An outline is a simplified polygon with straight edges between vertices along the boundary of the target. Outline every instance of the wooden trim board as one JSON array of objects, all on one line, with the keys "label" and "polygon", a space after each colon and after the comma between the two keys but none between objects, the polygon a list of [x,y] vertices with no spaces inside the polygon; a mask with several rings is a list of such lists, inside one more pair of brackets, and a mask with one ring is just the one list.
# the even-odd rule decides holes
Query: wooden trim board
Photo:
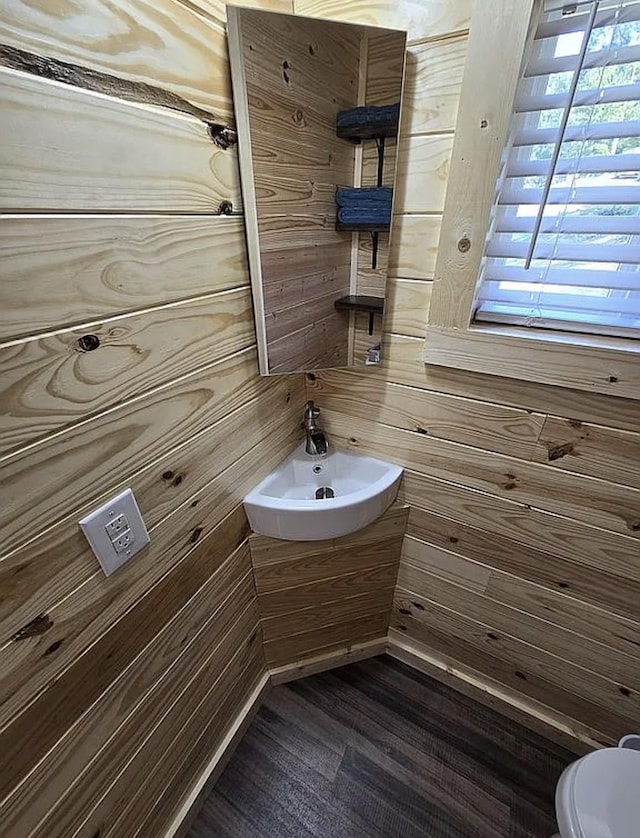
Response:
[{"label": "wooden trim board", "polygon": [[523,700],[521,693],[517,695],[491,679],[481,676],[462,665],[429,652],[425,648],[406,643],[391,630],[386,651],[389,655],[451,687],[513,720],[580,755],[601,747],[601,743],[589,737],[587,729],[582,730],[571,720],[530,699]]},{"label": "wooden trim board", "polygon": [[193,821],[241,740],[271,687],[272,680],[266,672],[239,712],[223,740],[204,770],[193,784],[176,813],[173,821],[162,838],[181,838],[187,834]]},{"label": "wooden trim board", "polygon": [[507,140],[516,88],[543,5],[541,0],[498,0],[489,16],[482,0],[474,2],[452,157],[434,272],[434,280],[423,359],[425,363],[629,398],[640,398],[637,341],[624,338],[605,338],[553,330],[479,325],[472,322],[487,230],[490,220],[503,150]]}]

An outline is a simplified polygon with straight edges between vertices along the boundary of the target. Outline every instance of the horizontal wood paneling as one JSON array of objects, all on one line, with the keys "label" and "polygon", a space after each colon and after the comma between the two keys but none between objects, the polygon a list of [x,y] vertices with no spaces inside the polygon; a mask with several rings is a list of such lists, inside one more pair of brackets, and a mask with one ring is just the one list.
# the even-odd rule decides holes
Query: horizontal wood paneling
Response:
[{"label": "horizontal wood paneling", "polygon": [[[8,719],[99,638],[108,627],[136,602],[146,588],[177,567],[190,553],[198,542],[214,530],[224,516],[236,507],[243,495],[252,488],[259,477],[274,467],[298,439],[284,436],[272,438],[278,452],[262,461],[260,446],[256,446],[215,477],[152,531],[152,544],[139,560],[123,569],[118,576],[105,581],[101,573],[95,571],[95,561],[84,545],[80,554],[86,582],[75,589],[57,604],[44,613],[42,605],[48,592],[44,578],[42,592],[36,588],[33,596],[25,602],[18,600],[23,609],[32,609],[30,613],[46,614],[46,626],[42,633],[29,636],[29,623],[12,638],[2,651],[4,677],[0,684],[3,720]],[[69,585],[68,577],[60,573],[56,580],[61,588]],[[43,569],[27,567],[28,572],[43,574]]]},{"label": "horizontal wood paneling", "polygon": [[[220,525],[217,534],[191,551],[190,560],[180,564],[177,574],[169,574],[144,596],[126,618],[115,623],[112,629],[104,633],[88,654],[82,656],[40,696],[38,701],[29,705],[2,734],[2,795],[7,794],[30,766],[35,764],[82,713],[90,707],[136,656],[158,634],[157,614],[161,613],[167,622],[178,612],[203,583],[246,538],[248,525],[239,512]],[[55,711],[56,727],[50,725],[50,717]]]},{"label": "horizontal wood paneling", "polygon": [[[241,497],[299,442],[303,394],[300,378],[270,382],[258,378],[242,218],[226,213],[241,211],[224,30],[225,4],[220,0],[98,3],[86,8],[57,2],[43,5],[15,0],[0,24],[0,60],[4,100],[0,241],[3,266],[0,368],[4,373],[2,432],[2,543],[0,615],[0,816],[6,835],[139,834],[161,834],[202,771],[214,765],[248,698],[267,677]],[[78,519],[127,486],[134,489],[152,538],[148,547],[112,576],[105,578],[79,529]],[[264,5],[291,11],[291,0],[265,0]],[[98,349],[77,343],[85,334],[98,337]]]},{"label": "horizontal wood paneling", "polygon": [[[283,616],[292,610],[305,608],[350,598],[364,592],[372,592],[393,586],[397,575],[397,562],[375,563],[376,557],[372,556],[368,558],[368,565],[353,572],[343,572],[339,575],[319,578],[305,584],[299,584],[263,593],[257,583],[261,614],[265,617]],[[349,567],[351,563],[345,561],[343,567]]]},{"label": "horizontal wood paneling", "polygon": [[242,219],[235,217],[151,216],[41,215],[4,217],[0,226],[0,255],[3,265],[3,303],[0,321],[0,339],[5,340],[22,338],[45,331],[54,331],[63,325],[87,323],[180,300],[231,289],[248,283]]},{"label": "horizontal wood paneling", "polygon": [[[544,591],[538,596],[528,588],[512,590],[518,587],[515,579],[491,573],[484,587],[479,589],[476,568],[468,568],[469,563],[456,555],[447,557],[456,579],[447,578],[442,569],[445,557],[441,554],[434,573],[428,562],[432,554],[427,547],[427,562],[423,560],[425,551],[412,549],[403,551],[404,561],[397,582],[400,588],[413,591],[429,591],[429,597],[450,610],[458,610],[475,620],[490,620],[494,628],[512,634],[561,658],[573,660],[575,664],[591,671],[597,671],[609,680],[637,691],[639,682],[638,649],[632,638],[638,635],[638,625],[604,617],[600,620],[596,609],[584,605],[564,613],[561,596],[550,594],[541,602]],[[621,623],[628,640],[615,634],[617,624]],[[467,583],[466,572],[472,574],[471,582]]]},{"label": "horizontal wood paneling", "polygon": [[[407,526],[407,535],[447,551],[453,551],[485,566],[507,572],[521,580],[525,589],[528,581],[552,591],[564,592],[568,597],[562,601],[566,610],[585,602],[600,608],[609,617],[618,614],[636,621],[640,620],[640,583],[625,576],[616,575],[610,567],[583,563],[581,551],[577,550],[572,561],[551,552],[554,544],[550,539],[546,546],[549,552],[545,552],[533,543],[527,544],[496,532],[491,521],[476,520],[476,527],[460,522],[412,505]],[[450,567],[448,555],[442,564]],[[514,527],[512,537],[519,533]],[[486,524],[490,529],[479,529]],[[481,571],[484,579],[486,570]]]},{"label": "horizontal wood paneling", "polygon": [[637,539],[594,527],[567,517],[556,515],[460,485],[406,469],[401,495],[405,502],[441,516],[450,517],[474,527],[491,531],[529,546],[578,563],[582,563],[600,570],[605,570],[623,578],[640,581],[640,574],[635,557],[637,553]]},{"label": "horizontal wood paneling", "polygon": [[528,458],[534,450],[544,423],[544,416],[508,407],[420,389],[407,387],[379,380],[369,381],[356,375],[337,372],[325,372],[318,376],[310,388],[324,408],[342,416],[348,416],[356,420],[372,421],[397,428],[417,432],[430,438],[444,439],[498,452]]},{"label": "horizontal wood paneling", "polygon": [[5,211],[63,210],[68,211],[155,211],[216,213],[224,200],[240,209],[240,190],[235,149],[221,149],[213,142],[204,123],[193,118],[123,102],[55,82],[48,82],[23,73],[0,69],[3,117],[0,127],[0,141],[5,151],[4,165],[0,166],[0,203]]},{"label": "horizontal wood paneling", "polygon": [[579,391],[522,382],[511,379],[426,365],[422,362],[423,339],[385,333],[383,337],[383,364],[380,368],[367,371],[369,376],[375,375],[389,381],[429,390],[451,393],[563,417],[573,417],[579,421],[596,423],[611,427],[639,431],[640,427],[640,417],[635,400],[608,397],[597,394],[586,394]]},{"label": "horizontal wood paneling", "polygon": [[[126,828],[139,826],[140,834],[165,834],[175,828],[189,800],[194,777],[200,782],[203,777],[209,779],[212,760],[227,743],[230,748],[238,742],[246,716],[238,717],[238,713],[244,714],[247,703],[256,693],[265,680],[259,626],[242,644],[240,649],[198,706],[192,700],[200,698],[196,688],[187,698],[193,709],[186,705],[180,719],[168,718],[167,724],[156,730],[152,740],[139,755],[120,783],[121,799],[128,804],[120,813],[107,834],[115,838]],[[174,722],[182,723],[167,755],[167,732],[175,732]],[[154,766],[145,783],[140,783],[141,766]],[[87,823],[104,822],[105,818],[98,810]],[[140,789],[132,798],[131,792],[132,784]],[[220,762],[216,764],[215,773],[219,771]]]},{"label": "horizontal wood paneling", "polygon": [[452,3],[445,0],[403,0],[399,3],[394,0],[349,0],[348,4],[341,0],[294,0],[294,10],[296,14],[316,16],[376,26],[382,26],[408,30],[409,38],[433,37],[468,28],[471,10],[471,4],[469,0]]},{"label": "horizontal wood paneling", "polygon": [[[546,678],[547,671],[539,672],[529,661],[529,649],[526,645],[513,644],[511,654],[498,655],[494,642],[487,650],[469,641],[467,633],[480,638],[486,637],[487,628],[465,621],[455,631],[450,624],[437,625],[427,617],[428,625],[404,613],[401,620],[393,621],[388,635],[392,643],[409,641],[418,653],[424,648],[441,660],[450,661],[451,665],[464,669],[477,678],[479,684],[489,683],[499,689],[505,687],[512,692],[511,702],[517,707],[529,708],[529,698],[558,715],[571,731],[588,736],[592,744],[589,750],[595,745],[614,745],[620,737],[619,731],[628,729],[629,721],[602,709],[581,691],[576,693],[558,686]],[[423,604],[409,593],[397,590],[398,602],[405,611],[409,611],[409,602],[414,600]],[[510,699],[502,692],[498,705]],[[552,659],[551,666],[556,669],[559,663]]]},{"label": "horizontal wood paneling", "polygon": [[586,423],[576,419],[562,419],[555,417],[547,417],[534,454],[535,460],[551,464],[555,468],[589,476],[602,477],[613,482],[636,488],[640,488],[640,434]]},{"label": "horizontal wood paneling", "polygon": [[402,131],[407,135],[453,131],[456,125],[459,96],[466,51],[467,37],[465,33],[457,37],[429,41],[412,46],[408,49],[406,68],[405,95],[402,118]]},{"label": "horizontal wood paneling", "polygon": [[[245,287],[210,297],[198,298],[157,308],[138,314],[52,334],[41,338],[0,347],[0,369],[3,383],[0,395],[8,412],[0,419],[1,454],[10,452],[93,415],[115,403],[138,396],[163,384],[169,379],[178,379],[253,344],[254,336],[249,289]],[[99,339],[99,347],[93,351],[82,350],[82,339],[88,333]]]},{"label": "horizontal wood paneling", "polygon": [[393,504],[383,516],[366,527],[348,535],[337,538],[317,541],[296,542],[266,537],[254,533],[251,538],[251,550],[252,562],[257,574],[266,566],[299,558],[334,552],[347,548],[370,544],[395,537],[402,538],[406,529],[407,511],[401,504]]},{"label": "horizontal wood paneling", "polygon": [[297,661],[328,653],[346,646],[364,643],[385,635],[397,575],[401,544],[405,529],[408,509],[396,503],[377,521],[354,533],[340,538],[313,542],[290,542],[253,534],[250,538],[254,574],[265,641],[265,655],[269,666],[294,666]]},{"label": "horizontal wood paneling", "polygon": [[385,636],[389,625],[389,610],[387,606],[380,613],[328,626],[316,628],[311,631],[289,636],[284,639],[264,643],[264,651],[267,664],[274,667],[286,665],[313,655],[329,652],[358,643],[365,643]]},{"label": "horizontal wood paneling", "polygon": [[398,215],[394,217],[389,257],[389,275],[393,277],[401,277],[417,279],[433,279],[441,219],[436,215]]},{"label": "horizontal wood paneling", "polygon": [[460,483],[470,488],[533,507],[637,538],[640,534],[640,491],[626,486],[624,491],[616,484],[594,478],[588,479],[588,489],[579,478],[566,472],[500,454],[485,452],[425,435],[360,419],[358,431],[354,432],[353,423],[329,410],[326,415],[326,424],[330,434],[343,445],[402,464],[409,462],[415,471]]},{"label": "horizontal wood paneling", "polygon": [[280,640],[290,636],[317,630],[318,626],[333,625],[388,611],[393,597],[394,581],[386,588],[376,589],[332,602],[300,609],[284,615],[278,614],[272,617],[264,618],[261,623],[265,642]]},{"label": "horizontal wood paneling", "polygon": [[[394,551],[401,539],[396,535],[378,542],[350,547],[342,546],[341,548],[305,555],[303,542],[299,557],[255,568],[256,585],[260,595],[264,595],[266,603],[270,602],[269,595],[273,593],[282,593],[283,598],[290,589],[326,581],[330,586],[332,579],[338,582],[346,576],[352,577],[373,568],[395,563]],[[292,591],[290,595],[292,604],[296,603],[296,595]]]},{"label": "horizontal wood paneling", "polygon": [[[542,649],[496,629],[490,615],[480,624],[463,613],[463,608],[453,611],[412,592],[397,589],[398,608],[411,611],[411,616],[393,613],[391,627],[409,636],[409,626],[415,629],[415,638],[428,646],[430,635],[434,632],[434,649],[439,649],[438,638],[450,636],[481,653],[486,650],[493,656],[514,667],[514,677],[527,683],[530,675],[559,688],[566,694],[563,703],[556,708],[571,718],[575,706],[579,708],[578,720],[588,725],[600,734],[613,738],[621,735],[637,717],[636,700],[632,693],[622,695],[620,687]],[[408,608],[407,603],[416,601],[423,609]],[[590,713],[582,700],[583,695],[588,703],[594,703]],[[532,696],[544,701],[544,692]],[[528,683],[519,688],[526,695]],[[404,632],[399,626],[406,626]]]},{"label": "horizontal wood paneling", "polygon": [[441,213],[443,208],[453,141],[452,134],[427,135],[409,136],[400,142],[398,164],[398,186],[395,197],[397,209],[405,213]]},{"label": "horizontal wood paneling", "polygon": [[[411,506],[390,639],[416,656],[459,676],[513,711],[530,713],[533,726],[547,725],[587,742],[611,742],[640,719],[637,694],[638,626],[638,450],[639,415],[637,401],[424,364],[422,354],[436,255],[456,263],[455,243],[438,241],[454,132],[469,128],[468,114],[457,115],[466,48],[466,34],[453,25],[445,31],[414,21],[409,30],[409,49],[390,262],[392,279],[386,306],[381,365],[361,372],[329,372],[307,382],[307,393],[323,408],[331,441],[400,463],[406,468],[400,498]],[[385,25],[395,12],[375,7],[358,10]],[[329,0],[325,7],[340,15]]]},{"label": "horizontal wood paneling", "polygon": [[384,327],[386,332],[397,333],[419,337],[423,336],[426,328],[426,321],[425,314],[428,309],[432,283],[398,278],[389,278],[386,285],[385,314]]},{"label": "horizontal wood paneling", "polygon": [[[147,647],[137,646],[144,649],[135,666],[130,666],[99,696],[98,700],[41,764],[37,776],[8,806],[11,827],[26,834],[51,810],[40,826],[38,834],[68,834],[80,825],[87,813],[87,801],[99,798],[123,769],[131,754],[136,752],[166,713],[182,706],[178,700],[192,679],[200,678],[199,690],[216,678],[205,674],[222,671],[242,641],[257,627],[257,612],[246,543],[221,562],[229,544],[220,537],[218,554],[214,544],[204,542],[199,548],[200,562],[191,561],[182,571],[183,577],[190,571],[189,584],[195,595],[171,620],[171,605],[166,612],[167,622]],[[123,632],[130,629],[135,613],[140,617],[143,612],[140,603],[118,628],[118,641],[122,646]],[[24,749],[34,748],[25,734]],[[79,778],[90,764],[92,770]],[[171,586],[165,585],[165,599]]]},{"label": "horizontal wood paneling", "polygon": [[[251,347],[183,378],[169,388],[159,388],[144,397],[133,400],[75,426],[63,435],[49,437],[40,444],[5,462],[2,479],[6,501],[0,514],[0,523],[5,532],[4,549],[8,552],[21,543],[28,520],[31,536],[36,534],[73,509],[74,498],[81,498],[82,505],[103,494],[106,486],[152,462],[167,441],[173,448],[257,395],[264,385],[251,375],[255,369],[255,350]],[[53,482],[58,485],[58,490],[52,499],[50,488]]]},{"label": "horizontal wood paneling", "polygon": [[[52,3],[41,6],[18,0],[7,9],[0,27],[0,41],[15,47],[115,77],[111,95],[118,95],[117,79],[126,79],[137,84],[141,101],[145,100],[145,84],[182,97],[189,103],[211,111],[211,115],[233,117],[224,30],[225,11],[223,2],[202,0],[188,4],[166,0],[152,3],[147,0],[137,0],[135,7],[123,0],[112,3],[99,0],[90,9],[63,3]],[[271,0],[269,5],[278,11],[291,11],[291,0]]]}]

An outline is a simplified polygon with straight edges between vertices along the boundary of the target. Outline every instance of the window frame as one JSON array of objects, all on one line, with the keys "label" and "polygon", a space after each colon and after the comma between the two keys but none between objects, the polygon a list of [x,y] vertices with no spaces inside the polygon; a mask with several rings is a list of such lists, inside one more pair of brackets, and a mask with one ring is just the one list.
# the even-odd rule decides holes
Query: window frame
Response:
[{"label": "window frame", "polygon": [[543,0],[474,0],[461,94],[426,333],[424,363],[624,397],[640,399],[640,340],[545,329],[472,322],[474,304],[502,154],[507,139],[516,90],[543,7]]}]

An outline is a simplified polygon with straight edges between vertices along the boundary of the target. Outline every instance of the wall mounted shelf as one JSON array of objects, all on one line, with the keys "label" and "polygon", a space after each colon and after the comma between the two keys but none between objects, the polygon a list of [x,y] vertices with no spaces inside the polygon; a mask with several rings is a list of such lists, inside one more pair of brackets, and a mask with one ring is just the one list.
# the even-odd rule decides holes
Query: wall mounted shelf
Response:
[{"label": "wall mounted shelf", "polygon": [[336,133],[339,138],[346,139],[358,143],[364,140],[379,139],[389,137],[396,137],[398,130],[398,120],[383,124],[377,124],[374,126],[366,124],[357,126],[344,127],[338,127]]},{"label": "wall mounted shelf", "polygon": [[336,231],[368,232],[372,233],[389,231],[390,225],[366,223],[353,223],[337,221],[335,227]]},{"label": "wall mounted shelf", "polygon": [[369,335],[373,335],[374,315],[383,315],[384,305],[384,298],[375,296],[363,295],[347,295],[334,301],[334,307],[338,310],[369,313],[369,327],[368,331]]}]

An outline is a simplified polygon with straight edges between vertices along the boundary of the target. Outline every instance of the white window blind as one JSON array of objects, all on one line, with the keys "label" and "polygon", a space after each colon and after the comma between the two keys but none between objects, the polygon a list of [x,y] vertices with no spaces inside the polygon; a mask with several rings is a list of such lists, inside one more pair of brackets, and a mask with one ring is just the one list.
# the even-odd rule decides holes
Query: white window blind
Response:
[{"label": "white window blind", "polygon": [[477,320],[614,335],[640,336],[640,3],[603,0],[557,10],[558,2],[555,10],[544,13],[516,98],[509,143],[505,153],[484,259],[475,316]]}]

